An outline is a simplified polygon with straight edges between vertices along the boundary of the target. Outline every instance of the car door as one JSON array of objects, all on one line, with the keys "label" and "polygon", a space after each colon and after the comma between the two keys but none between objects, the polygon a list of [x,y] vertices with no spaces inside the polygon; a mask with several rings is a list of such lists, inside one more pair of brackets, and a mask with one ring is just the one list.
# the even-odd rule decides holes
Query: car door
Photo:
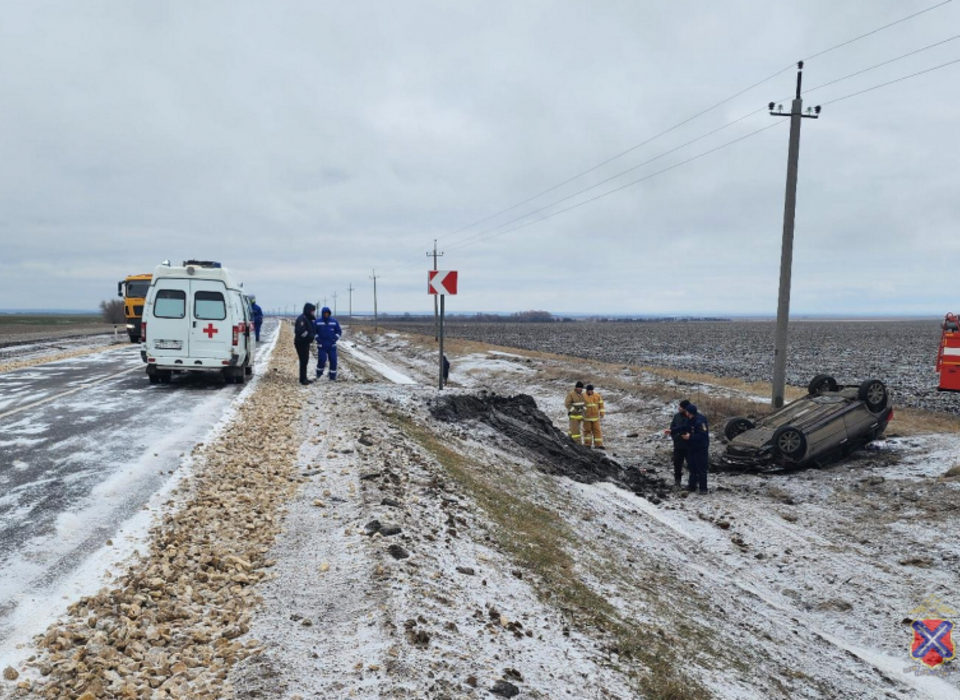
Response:
[{"label": "car door", "polygon": [[149,354],[158,358],[179,358],[188,357],[190,352],[189,334],[190,318],[188,303],[190,296],[190,282],[184,279],[164,278],[157,281],[151,293],[151,298],[143,318],[147,326],[146,348]]},{"label": "car door", "polygon": [[191,323],[190,334],[191,356],[197,358],[229,359],[231,354],[233,328],[231,323],[225,285],[219,280],[195,280],[190,280],[191,308]]}]

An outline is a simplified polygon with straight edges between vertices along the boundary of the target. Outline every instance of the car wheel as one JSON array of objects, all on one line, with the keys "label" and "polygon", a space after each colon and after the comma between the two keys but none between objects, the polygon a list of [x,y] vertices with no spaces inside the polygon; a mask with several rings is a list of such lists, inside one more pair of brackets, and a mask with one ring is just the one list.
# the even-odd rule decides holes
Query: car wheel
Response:
[{"label": "car wheel", "polygon": [[159,383],[159,377],[154,373],[149,373],[148,376],[149,382],[151,385],[155,385]]},{"label": "car wheel", "polygon": [[727,422],[724,429],[724,434],[728,441],[743,433],[754,428],[755,424],[749,419],[742,417],[734,417]]},{"label": "car wheel", "polygon": [[882,380],[870,379],[863,382],[859,387],[858,396],[859,400],[863,401],[871,412],[876,413],[886,408],[888,401],[888,392]]},{"label": "car wheel", "polygon": [[781,427],[774,433],[772,441],[775,452],[783,457],[796,461],[801,460],[805,454],[807,449],[807,442],[806,437],[801,429],[789,425]]},{"label": "car wheel", "polygon": [[241,369],[234,374],[233,380],[235,384],[244,384],[246,379],[246,375],[242,367]]},{"label": "car wheel", "polygon": [[808,395],[817,395],[827,391],[837,391],[839,385],[832,376],[824,374],[818,374],[810,382],[808,386]]},{"label": "car wheel", "polygon": [[172,377],[172,371],[161,371],[159,374],[159,381],[164,384],[170,384]]}]

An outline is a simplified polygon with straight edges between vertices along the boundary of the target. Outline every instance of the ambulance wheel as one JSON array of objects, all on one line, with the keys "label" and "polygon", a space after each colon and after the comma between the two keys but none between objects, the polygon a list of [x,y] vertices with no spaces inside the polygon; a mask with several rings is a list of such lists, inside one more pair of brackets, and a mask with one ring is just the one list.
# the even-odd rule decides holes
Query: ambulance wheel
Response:
[{"label": "ambulance wheel", "polygon": [[172,372],[168,370],[165,370],[158,373],[159,381],[163,384],[170,384],[172,377]]},{"label": "ambulance wheel", "polygon": [[234,379],[231,369],[224,369],[222,372],[225,384],[232,384]]},{"label": "ambulance wheel", "polygon": [[818,374],[810,382],[808,386],[808,395],[818,395],[826,391],[836,392],[839,386],[836,381],[832,376],[824,374]]},{"label": "ambulance wheel", "polygon": [[159,377],[154,373],[149,373],[148,376],[149,383],[152,385],[155,385],[159,383]]},{"label": "ambulance wheel", "polygon": [[886,408],[888,401],[888,393],[883,381],[876,379],[870,379],[863,382],[860,386],[858,392],[858,398],[865,403],[867,407],[872,413],[876,413]]},{"label": "ambulance wheel", "polygon": [[235,384],[244,384],[246,380],[246,376],[244,368],[239,368],[234,375],[233,380]]},{"label": "ambulance wheel", "polygon": [[247,365],[244,369],[244,372],[246,376],[252,376],[253,374],[253,370],[252,366]]}]

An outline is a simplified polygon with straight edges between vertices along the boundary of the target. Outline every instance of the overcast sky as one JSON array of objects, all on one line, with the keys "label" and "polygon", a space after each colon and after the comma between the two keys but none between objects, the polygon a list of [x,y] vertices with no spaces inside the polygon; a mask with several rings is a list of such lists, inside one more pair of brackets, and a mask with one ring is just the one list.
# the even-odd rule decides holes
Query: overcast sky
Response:
[{"label": "overcast sky", "polygon": [[[789,122],[765,111],[532,217],[541,217],[779,122],[776,127],[594,202],[515,231],[490,237],[533,219],[491,229],[642,163],[776,100],[788,108],[796,74],[792,69],[590,174],[473,228],[462,229],[538,194],[811,55],[935,4],[939,1],[612,0],[264,2],[64,2],[0,0],[0,308],[95,308],[127,273],[150,272],[162,259],[215,258],[237,272],[267,310],[338,295],[338,312],[345,313],[351,283],[355,311],[373,309],[372,272],[376,268],[381,312],[432,310],[426,291],[427,252],[438,237],[442,269],[460,270],[460,295],[448,301],[448,310],[514,311],[528,309],[584,313],[775,314]],[[960,168],[960,63],[825,107],[821,119],[803,122],[793,278],[793,313],[940,314],[960,307]],[[807,62],[803,87],[813,87],[960,34],[960,1],[951,3]],[[960,58],[960,39],[814,92],[804,99],[807,107]]]}]

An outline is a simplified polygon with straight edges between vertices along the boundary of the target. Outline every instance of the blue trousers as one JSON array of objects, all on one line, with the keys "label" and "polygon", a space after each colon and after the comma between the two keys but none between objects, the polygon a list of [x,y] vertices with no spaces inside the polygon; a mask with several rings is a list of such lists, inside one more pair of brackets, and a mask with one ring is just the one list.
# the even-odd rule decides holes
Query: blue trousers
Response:
[{"label": "blue trousers", "polygon": [[254,321],[255,339],[258,343],[260,340],[260,333],[262,325],[262,321]]},{"label": "blue trousers", "polygon": [[691,490],[707,491],[707,478],[709,454],[707,449],[690,449],[687,454],[687,461],[690,474],[689,477],[688,488]]},{"label": "blue trousers", "polygon": [[335,345],[328,347],[318,345],[317,349],[318,355],[318,361],[316,371],[316,377],[321,377],[326,366],[328,355],[330,363],[329,380],[336,380],[338,364],[337,349]]}]

